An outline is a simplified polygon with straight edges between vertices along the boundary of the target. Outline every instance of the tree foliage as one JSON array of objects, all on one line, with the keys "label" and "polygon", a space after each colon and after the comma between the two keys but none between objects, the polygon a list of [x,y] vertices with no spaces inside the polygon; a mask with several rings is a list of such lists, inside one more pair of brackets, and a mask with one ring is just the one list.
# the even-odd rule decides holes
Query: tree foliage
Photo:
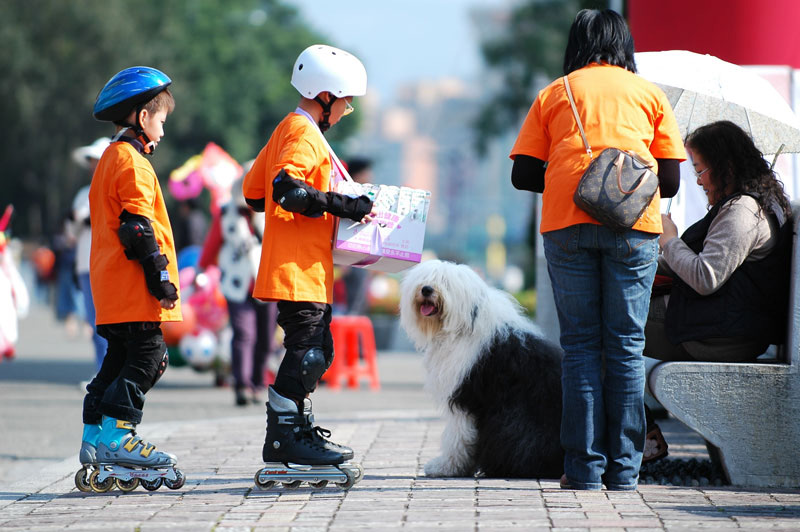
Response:
[{"label": "tree foliage", "polygon": [[[327,41],[307,28],[295,9],[278,0],[140,0],[133,2],[118,0],[6,0],[0,4],[0,65],[0,117],[6,130],[0,145],[2,203],[14,203],[18,215],[14,222],[15,233],[35,237],[51,232],[67,210],[77,189],[90,181],[88,174],[70,159],[71,150],[113,132],[113,126],[93,120],[91,112],[97,93],[113,74],[129,66],[146,65],[158,68],[172,77],[176,109],[166,122],[166,137],[151,160],[164,187],[169,172],[213,140],[240,162],[254,158],[279,120],[294,108],[299,96],[289,83],[292,66],[299,52],[310,44]],[[353,128],[355,122],[347,120],[337,132],[340,136]]]},{"label": "tree foliage", "polygon": [[542,84],[562,75],[564,52],[570,27],[578,11],[585,8],[604,9],[608,6],[608,1],[592,0],[525,0],[514,7],[508,19],[508,25],[491,38],[481,44],[482,54],[488,68],[500,76],[499,90],[487,98],[476,119],[475,124],[480,152],[484,150],[488,139],[518,127],[522,118],[527,111]]}]

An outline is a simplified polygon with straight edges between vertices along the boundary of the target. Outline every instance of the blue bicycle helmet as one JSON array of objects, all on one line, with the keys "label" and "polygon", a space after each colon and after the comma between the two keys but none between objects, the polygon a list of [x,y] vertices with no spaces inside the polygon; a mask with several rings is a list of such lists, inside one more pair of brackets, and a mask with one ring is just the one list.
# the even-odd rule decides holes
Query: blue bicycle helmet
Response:
[{"label": "blue bicycle helmet", "polygon": [[173,81],[162,72],[154,68],[143,66],[136,66],[122,70],[111,78],[98,94],[93,111],[93,115],[97,120],[117,122],[123,120],[139,105],[147,102],[170,85]]}]

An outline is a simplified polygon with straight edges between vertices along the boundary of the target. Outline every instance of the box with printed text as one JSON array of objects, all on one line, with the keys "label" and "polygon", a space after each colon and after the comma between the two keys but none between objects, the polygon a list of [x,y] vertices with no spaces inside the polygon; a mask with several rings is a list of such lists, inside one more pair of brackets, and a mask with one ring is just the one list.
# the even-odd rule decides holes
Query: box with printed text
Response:
[{"label": "box with printed text", "polygon": [[401,271],[421,262],[425,231],[431,194],[427,191],[405,187],[371,184],[361,184],[350,181],[342,181],[337,188],[337,192],[349,195],[368,195],[373,201],[376,215],[371,223],[363,224],[340,218],[336,229],[333,244],[333,256],[335,264],[355,266],[390,273]]}]

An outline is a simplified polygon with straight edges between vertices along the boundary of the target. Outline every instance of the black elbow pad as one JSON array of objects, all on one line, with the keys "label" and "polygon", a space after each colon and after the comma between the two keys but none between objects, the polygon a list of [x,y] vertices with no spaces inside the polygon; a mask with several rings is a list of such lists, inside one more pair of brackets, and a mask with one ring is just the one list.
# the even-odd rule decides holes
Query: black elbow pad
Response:
[{"label": "black elbow pad", "polygon": [[277,201],[282,208],[290,212],[297,213],[303,213],[311,206],[311,200],[306,190],[302,188],[294,188],[281,195]]},{"label": "black elbow pad", "polygon": [[281,170],[273,181],[272,199],[288,212],[298,213],[310,217],[320,217],[325,209],[326,197],[323,193],[301,181],[293,178],[286,173],[285,170]]},{"label": "black elbow pad", "polygon": [[148,290],[157,300],[165,299],[178,300],[177,291],[175,285],[170,280],[166,267],[169,262],[165,255],[161,253],[150,222],[147,218],[124,212],[120,217],[122,223],[118,231],[118,236],[125,250],[126,257],[131,260],[136,260],[142,265]]},{"label": "black elbow pad", "polygon": [[159,248],[150,222],[147,218],[128,214],[127,216],[121,218],[122,222],[118,230],[118,236],[125,250],[126,257],[131,260],[137,260],[141,262],[154,254],[159,252]]}]

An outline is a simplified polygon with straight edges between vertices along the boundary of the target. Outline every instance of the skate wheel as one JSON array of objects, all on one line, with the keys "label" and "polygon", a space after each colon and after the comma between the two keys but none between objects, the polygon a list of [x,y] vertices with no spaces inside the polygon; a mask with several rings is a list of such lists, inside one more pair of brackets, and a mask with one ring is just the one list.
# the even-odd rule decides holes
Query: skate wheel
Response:
[{"label": "skate wheel", "polygon": [[259,477],[260,471],[258,471],[254,477],[254,481],[256,485],[259,489],[266,490],[270,489],[274,486],[276,482],[274,480],[270,480],[260,481]]},{"label": "skate wheel", "polygon": [[314,482],[309,482],[309,484],[312,488],[321,489],[327,486],[328,482],[327,480],[320,480],[322,481]]},{"label": "skate wheel", "polygon": [[294,480],[296,481],[288,482],[282,482],[282,486],[287,489],[296,489],[301,485],[302,481],[298,480]]},{"label": "skate wheel", "polygon": [[175,490],[179,489],[184,486],[185,482],[185,477],[183,473],[179,469],[175,469],[176,476],[176,480],[172,480],[165,478],[163,479],[164,485],[169,488]]},{"label": "skate wheel", "polygon": [[345,490],[349,489],[356,483],[357,479],[356,475],[352,470],[346,469],[342,471],[346,475],[347,479],[345,482],[340,483],[336,483],[336,485]]},{"label": "skate wheel", "polygon": [[85,493],[87,492],[91,492],[92,488],[89,484],[89,479],[88,481],[89,473],[86,468],[82,468],[76,472],[74,479],[76,488],[80,491]]},{"label": "skate wheel", "polygon": [[356,464],[355,469],[355,481],[358,482],[362,479],[364,474],[364,470],[362,466],[360,464]]},{"label": "skate wheel", "polygon": [[97,479],[100,473],[100,470],[96,469],[91,474],[89,477],[89,484],[93,492],[104,493],[110,491],[114,485],[114,479],[111,477],[107,477],[104,481],[100,482]]},{"label": "skate wheel", "polygon": [[161,477],[152,480],[148,480],[142,479],[141,484],[144,489],[148,491],[156,491],[161,487],[163,482]]},{"label": "skate wheel", "polygon": [[118,489],[123,492],[129,492],[135,490],[138,486],[140,482],[138,478],[134,478],[129,480],[123,480],[119,478],[115,478],[115,483]]}]

